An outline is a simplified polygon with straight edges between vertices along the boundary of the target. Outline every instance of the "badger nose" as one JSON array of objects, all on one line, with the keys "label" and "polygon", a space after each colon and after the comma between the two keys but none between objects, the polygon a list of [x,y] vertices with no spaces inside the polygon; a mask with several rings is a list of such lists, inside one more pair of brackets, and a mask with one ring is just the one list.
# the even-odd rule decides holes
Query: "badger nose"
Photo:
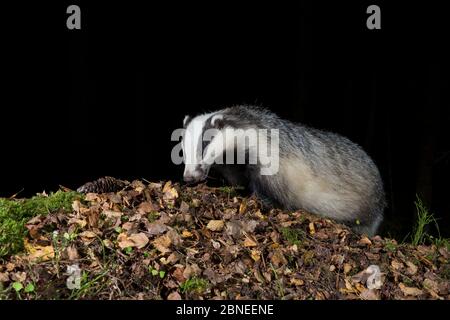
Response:
[{"label": "badger nose", "polygon": [[194,176],[190,175],[185,175],[184,174],[183,179],[186,183],[191,183],[195,181],[195,180]]}]

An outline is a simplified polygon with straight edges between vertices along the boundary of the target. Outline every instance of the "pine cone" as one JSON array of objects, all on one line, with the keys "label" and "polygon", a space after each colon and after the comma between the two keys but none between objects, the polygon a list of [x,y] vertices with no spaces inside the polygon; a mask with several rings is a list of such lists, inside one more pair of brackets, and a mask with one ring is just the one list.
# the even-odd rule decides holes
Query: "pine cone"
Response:
[{"label": "pine cone", "polygon": [[91,182],[86,183],[77,189],[77,192],[82,193],[100,193],[117,192],[123,188],[128,184],[124,181],[111,177],[107,176],[102,178],[101,178]]}]

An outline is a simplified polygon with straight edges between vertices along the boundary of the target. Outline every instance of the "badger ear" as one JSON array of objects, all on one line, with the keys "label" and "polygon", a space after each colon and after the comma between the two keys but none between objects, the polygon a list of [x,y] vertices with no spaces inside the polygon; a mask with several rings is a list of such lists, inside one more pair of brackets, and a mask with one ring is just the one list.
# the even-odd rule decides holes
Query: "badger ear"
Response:
[{"label": "badger ear", "polygon": [[191,116],[187,115],[184,117],[183,123],[183,127],[186,128],[189,123],[192,119]]},{"label": "badger ear", "polygon": [[214,115],[211,119],[211,124],[214,128],[221,129],[224,127],[224,122],[225,124],[222,113],[217,115]]}]

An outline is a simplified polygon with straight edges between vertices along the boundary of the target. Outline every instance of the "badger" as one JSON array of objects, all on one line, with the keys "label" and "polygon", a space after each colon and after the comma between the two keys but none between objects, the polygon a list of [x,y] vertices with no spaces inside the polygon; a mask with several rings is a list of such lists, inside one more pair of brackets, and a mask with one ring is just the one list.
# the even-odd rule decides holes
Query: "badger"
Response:
[{"label": "badger", "polygon": [[[376,165],[362,148],[345,137],[335,133],[324,131],[282,119],[267,109],[253,106],[239,105],[208,113],[198,115],[194,117],[186,116],[183,121],[184,133],[181,144],[185,165],[183,177],[187,184],[197,183],[207,179],[211,168],[219,172],[228,183],[245,187],[265,203],[288,210],[296,210],[301,209],[348,225],[356,232],[371,236],[375,234],[383,218],[383,212],[386,205],[382,180]],[[275,174],[262,174],[263,165],[258,157],[249,163],[249,151],[259,147],[259,142],[270,143],[274,139],[267,133],[274,128],[278,134],[277,139],[278,167]],[[236,140],[228,139],[224,143],[224,132],[236,132],[232,138],[237,138],[248,129],[267,132],[265,137],[256,143],[245,141],[244,148],[246,156],[244,163],[225,163],[216,160],[224,157],[224,153],[236,151]],[[205,140],[204,133],[213,128],[218,133]]]}]

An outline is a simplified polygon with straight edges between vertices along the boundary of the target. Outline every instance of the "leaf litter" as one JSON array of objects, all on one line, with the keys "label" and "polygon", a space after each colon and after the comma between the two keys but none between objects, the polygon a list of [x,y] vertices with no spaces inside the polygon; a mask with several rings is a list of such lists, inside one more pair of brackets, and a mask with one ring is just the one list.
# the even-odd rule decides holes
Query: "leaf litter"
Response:
[{"label": "leaf litter", "polygon": [[[390,299],[450,299],[450,268],[448,247],[399,245],[394,240],[357,235],[344,226],[303,211],[291,212],[266,208],[254,197],[244,197],[202,184],[192,187],[167,182],[150,183],[137,181],[123,183],[115,192],[92,193],[93,187],[85,188],[87,193],[83,199],[73,201],[71,213],[58,212],[31,218],[26,225],[28,232],[24,242],[25,251],[0,260],[0,298],[7,299],[219,299],[359,299],[367,300]],[[68,269],[79,273],[67,273]]]}]

